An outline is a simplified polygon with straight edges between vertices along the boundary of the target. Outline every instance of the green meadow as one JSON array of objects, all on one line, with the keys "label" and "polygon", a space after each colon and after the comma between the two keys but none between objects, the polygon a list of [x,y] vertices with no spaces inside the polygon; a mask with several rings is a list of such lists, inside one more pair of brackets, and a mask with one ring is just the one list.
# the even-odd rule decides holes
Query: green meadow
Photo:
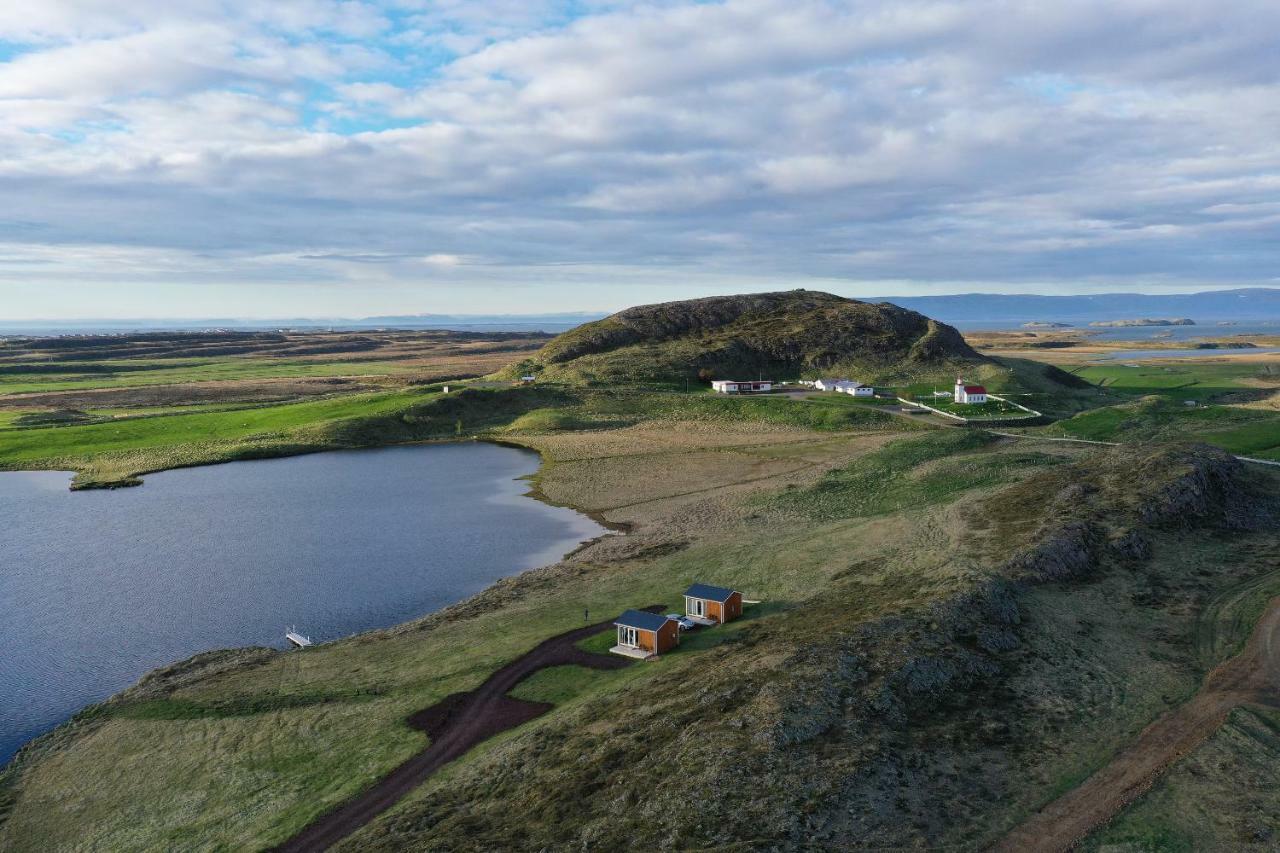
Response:
[{"label": "green meadow", "polygon": [[15,463],[60,457],[81,456],[165,446],[243,438],[268,433],[279,433],[305,426],[349,418],[386,414],[423,399],[421,392],[399,392],[353,396],[310,402],[220,412],[123,419],[110,422],[57,428],[7,431],[0,438],[0,465],[11,467]]},{"label": "green meadow", "polygon": [[1222,395],[1257,386],[1258,381],[1280,385],[1280,363],[1263,363],[1239,361],[1165,360],[1161,362],[1091,364],[1069,370],[1075,375],[1107,390],[1129,396],[1159,395],[1174,400],[1210,400]]},{"label": "green meadow", "polygon": [[[9,394],[133,387],[214,381],[239,381],[284,378],[356,376],[387,376],[414,371],[415,365],[386,360],[330,361],[230,357],[221,359],[110,360],[82,363],[55,363],[23,364],[20,370],[14,367],[0,367],[0,394]],[[57,372],[30,372],[41,367]]]}]

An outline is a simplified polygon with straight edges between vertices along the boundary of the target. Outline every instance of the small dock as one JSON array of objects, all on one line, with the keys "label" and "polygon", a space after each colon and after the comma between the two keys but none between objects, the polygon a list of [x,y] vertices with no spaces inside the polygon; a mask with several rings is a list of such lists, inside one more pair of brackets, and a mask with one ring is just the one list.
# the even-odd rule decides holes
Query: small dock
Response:
[{"label": "small dock", "polygon": [[313,645],[312,640],[293,629],[291,629],[285,632],[285,639],[296,648],[303,648]]}]

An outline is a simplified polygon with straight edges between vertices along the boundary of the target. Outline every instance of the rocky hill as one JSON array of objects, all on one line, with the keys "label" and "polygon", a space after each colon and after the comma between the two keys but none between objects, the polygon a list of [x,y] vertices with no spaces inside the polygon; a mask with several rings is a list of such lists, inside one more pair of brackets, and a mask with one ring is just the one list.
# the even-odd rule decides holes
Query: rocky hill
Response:
[{"label": "rocky hill", "polygon": [[557,379],[617,381],[652,379],[763,377],[781,378],[839,370],[865,376],[909,373],[914,370],[980,363],[986,360],[967,345],[955,329],[918,313],[886,303],[873,304],[819,292],[797,291],[706,298],[634,307],[562,334],[546,344],[536,356],[516,368],[544,373]]}]

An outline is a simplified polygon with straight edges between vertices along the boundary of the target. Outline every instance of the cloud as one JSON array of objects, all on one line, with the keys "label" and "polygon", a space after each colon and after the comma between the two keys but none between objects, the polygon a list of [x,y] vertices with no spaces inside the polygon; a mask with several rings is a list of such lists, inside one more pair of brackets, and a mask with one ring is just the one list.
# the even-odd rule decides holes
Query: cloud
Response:
[{"label": "cloud", "polygon": [[1280,29],[1280,6],[1248,0],[1208,8],[1195,0],[1093,0],[1048,6],[1033,0],[728,0],[722,3],[460,2],[285,0],[252,8],[217,0],[182,3],[48,0],[26,15],[0,9],[0,37],[14,48],[0,67],[0,192],[23,201],[24,229],[15,255],[117,246],[110,269],[172,253],[176,266],[166,275],[294,281],[318,274],[350,287],[375,274],[412,288],[422,275],[457,274],[459,289],[495,279],[566,283],[566,269],[593,269],[602,280],[635,281],[642,269],[777,281],[907,282],[921,289],[960,279],[1008,288],[1112,279],[1119,286],[1267,283],[1277,260],[1273,235],[1280,198],[1280,67],[1270,35]]}]

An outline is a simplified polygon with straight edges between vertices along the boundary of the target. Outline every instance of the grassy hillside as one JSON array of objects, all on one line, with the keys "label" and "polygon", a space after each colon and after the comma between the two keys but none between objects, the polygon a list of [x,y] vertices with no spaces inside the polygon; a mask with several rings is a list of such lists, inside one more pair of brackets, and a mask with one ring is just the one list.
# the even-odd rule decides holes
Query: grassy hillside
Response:
[{"label": "grassy hillside", "polygon": [[599,321],[587,323],[550,341],[535,355],[513,369],[577,382],[674,381],[702,378],[748,378],[762,375],[777,379],[828,372],[851,373],[871,378],[910,375],[914,369],[953,365],[975,365],[984,361],[953,328],[887,303],[871,304],[819,292],[797,291],[699,299],[630,308]]},{"label": "grassy hillside", "polygon": [[[584,608],[603,615],[643,602],[678,604],[680,589],[693,580],[730,585],[761,601],[740,622],[698,635],[658,662],[612,672],[557,667],[518,687],[517,696],[558,703],[549,715],[484,744],[415,791],[399,809],[351,838],[343,849],[528,849],[649,845],[790,848],[855,838],[868,847],[981,847],[1005,826],[1104,759],[1155,714],[1188,693],[1212,658],[1201,657],[1194,613],[1222,590],[1256,575],[1277,541],[1256,507],[1254,476],[1209,449],[1178,448],[1133,454],[1061,444],[1033,454],[1019,444],[957,429],[904,436],[883,429],[901,418],[820,431],[793,420],[821,407],[799,402],[665,395],[668,419],[632,418],[656,405],[654,396],[591,393],[508,416],[509,436],[544,451],[541,492],[631,527],[628,536],[606,538],[554,566],[503,581],[474,599],[411,625],[288,654],[252,650],[210,655],[157,675],[34,746],[10,768],[0,846],[222,849],[270,845],[372,781],[424,743],[403,719],[448,694],[475,686],[496,668],[551,634],[580,625]],[[480,391],[426,417],[477,416]],[[636,778],[674,780],[640,792]],[[532,416],[552,409],[563,415],[539,424]]]}]

